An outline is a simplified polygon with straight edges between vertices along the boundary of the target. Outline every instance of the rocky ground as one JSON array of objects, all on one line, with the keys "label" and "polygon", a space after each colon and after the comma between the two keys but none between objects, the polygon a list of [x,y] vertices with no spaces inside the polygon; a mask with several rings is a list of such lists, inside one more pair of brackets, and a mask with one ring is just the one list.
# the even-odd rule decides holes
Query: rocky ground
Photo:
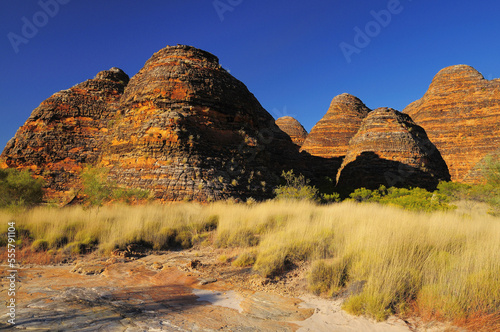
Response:
[{"label": "rocky ground", "polygon": [[[457,331],[440,325],[410,323],[394,317],[383,323],[376,323],[364,317],[354,317],[341,310],[341,300],[324,299],[307,294],[305,281],[307,266],[299,266],[283,276],[274,280],[263,279],[248,268],[235,268],[229,263],[236,252],[209,248],[187,250],[183,251],[141,254],[132,250],[117,253],[112,257],[83,256],[72,262],[58,265],[42,266],[23,266],[19,271],[16,298],[16,326],[5,325],[8,319],[6,313],[1,314],[0,329],[45,331],[275,331]],[[7,280],[2,278],[2,294],[7,298]],[[2,270],[4,275],[7,270],[5,265]]]}]

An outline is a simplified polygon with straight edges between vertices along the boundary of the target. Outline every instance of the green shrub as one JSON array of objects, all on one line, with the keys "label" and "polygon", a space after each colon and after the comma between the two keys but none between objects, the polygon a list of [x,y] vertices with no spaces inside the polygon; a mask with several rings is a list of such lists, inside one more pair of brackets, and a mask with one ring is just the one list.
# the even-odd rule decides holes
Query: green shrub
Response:
[{"label": "green shrub", "polygon": [[424,189],[420,188],[407,189],[403,188],[391,188],[388,189],[387,194],[380,199],[380,203],[385,204],[398,206],[408,210],[419,211],[426,211],[426,212],[442,210],[449,210],[455,207],[448,205],[448,197],[438,192],[430,192]]},{"label": "green shrub", "polygon": [[319,193],[317,188],[313,186],[309,185],[309,180],[305,178],[305,176],[301,174],[297,176],[294,174],[293,169],[287,172],[283,171],[282,176],[286,184],[281,185],[274,189],[274,192],[277,200],[304,200],[317,201]]},{"label": "green shrub", "polygon": [[135,199],[140,200],[148,199],[150,196],[150,192],[145,190],[139,189],[116,188],[112,190],[112,198],[115,200],[124,202],[129,203],[133,200]]},{"label": "green shrub", "polygon": [[472,185],[452,182],[441,182],[438,186],[438,191],[452,200],[458,201],[461,200],[487,203],[490,205],[491,209],[490,213],[494,215],[500,215],[500,161],[497,156],[488,156],[481,166],[481,170],[484,177],[485,183]]},{"label": "green shrub", "polygon": [[349,195],[350,198],[358,202],[376,202],[380,201],[382,195],[386,194],[386,190],[385,186],[381,186],[378,190],[372,190],[364,188],[359,188],[357,189]]},{"label": "green shrub", "polygon": [[485,158],[481,171],[485,178],[488,185],[493,187],[500,188],[500,159],[499,155],[492,155]]},{"label": "green shrub", "polygon": [[392,187],[388,189],[382,185],[379,189],[371,190],[364,188],[357,189],[352,193],[350,195],[350,199],[359,202],[374,202],[382,204],[401,207],[408,210],[419,211],[425,211],[427,212],[441,210],[449,210],[455,207],[448,204],[449,200],[448,196],[438,191],[430,192],[421,188],[415,188],[409,189]]},{"label": "green shrub", "polygon": [[341,200],[340,194],[335,192],[331,194],[321,194],[321,202],[324,203],[333,203],[340,202]]},{"label": "green shrub", "polygon": [[42,202],[43,198],[43,180],[33,178],[27,170],[20,171],[15,169],[0,169],[0,207],[17,206],[33,206]]},{"label": "green shrub", "polygon": [[81,176],[83,187],[83,192],[89,205],[94,206],[101,206],[106,202],[112,200],[120,201],[128,203],[135,199],[142,200],[146,199],[150,197],[150,192],[142,189],[130,189],[118,187],[114,182],[108,180],[108,170],[100,167],[86,166],[82,172]]},{"label": "green shrub", "polygon": [[107,180],[108,171],[106,169],[88,166],[84,168],[81,174],[82,181],[83,185],[83,193],[86,197],[86,199],[90,205],[95,206],[101,206],[105,200],[110,198],[112,194],[112,189]]}]

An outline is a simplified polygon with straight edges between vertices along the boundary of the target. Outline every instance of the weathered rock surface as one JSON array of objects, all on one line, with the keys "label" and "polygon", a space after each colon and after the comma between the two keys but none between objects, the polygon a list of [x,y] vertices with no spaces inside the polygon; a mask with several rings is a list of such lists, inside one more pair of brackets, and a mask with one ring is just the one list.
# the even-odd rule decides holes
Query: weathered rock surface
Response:
[{"label": "weathered rock surface", "polygon": [[326,158],[343,157],[347,154],[350,139],[354,136],[360,127],[362,121],[371,110],[365,106],[361,100],[354,96],[345,93],[335,97],[332,101],[330,106],[324,117],[312,128],[310,133],[307,137],[302,146],[301,151],[305,151],[314,156]]},{"label": "weathered rock surface", "polygon": [[5,161],[8,167],[31,169],[35,175],[43,177],[46,181],[50,194],[61,194],[73,187],[83,164],[97,162],[100,155],[100,148],[103,140],[107,133],[109,121],[114,117],[116,105],[120,98],[129,80],[128,76],[117,67],[97,74],[95,78],[88,80],[69,89],[58,92],[43,102],[32,113],[28,120],[17,132],[14,138],[9,141],[1,156]]},{"label": "weathered rock surface", "polygon": [[284,132],[289,135],[292,140],[292,142],[300,148],[305,140],[308,134],[304,128],[299,121],[292,117],[288,116],[284,116],[277,119],[276,123],[280,129]]},{"label": "weathered rock surface", "polygon": [[487,80],[474,68],[464,65],[458,65],[442,69],[434,78],[428,90],[422,98],[407,106],[404,111],[412,117],[416,123],[424,127],[430,139],[440,151],[449,168],[452,181],[475,183],[481,180],[480,172],[477,172],[477,164],[487,155],[495,151],[500,145],[500,79]]},{"label": "weathered rock surface", "polygon": [[151,190],[159,200],[192,200],[202,201],[232,198],[266,198],[271,196],[273,187],[278,183],[281,171],[288,164],[299,164],[299,153],[289,136],[279,129],[273,118],[259,103],[244,85],[220,66],[217,57],[207,52],[188,46],[168,46],[155,54],[130,81],[127,75],[117,68],[99,73],[95,78],[55,94],[40,105],[8,144],[2,155],[8,167],[31,168],[35,175],[45,178],[50,196],[62,196],[71,189],[79,186],[78,176],[83,164],[101,165],[110,169],[110,179],[125,187]]},{"label": "weathered rock surface", "polygon": [[438,150],[428,138],[424,129],[413,122],[410,116],[389,108],[378,108],[367,115],[357,133],[351,140],[348,152],[337,175],[337,186],[344,190],[351,190],[362,187],[373,189],[377,188],[381,185],[390,186],[403,186],[422,187],[430,190],[434,190],[440,180],[449,180],[450,176],[447,167]]},{"label": "weathered rock surface", "polygon": [[207,52],[188,46],[168,46],[154,54],[131,80],[121,98],[118,118],[110,132],[109,143],[103,151],[102,164],[111,169],[111,176],[117,183],[127,187],[153,190],[157,199],[176,200],[190,199],[201,201],[224,199],[231,197],[244,199],[250,197],[259,198],[270,197],[274,185],[278,183],[284,160],[298,156],[298,152],[289,137],[277,127],[273,118],[260,104],[244,85],[220,66],[217,57]]},{"label": "weathered rock surface", "polygon": [[[87,266],[103,265],[105,269],[102,274],[83,274],[71,272],[71,265],[53,266],[23,266],[18,269],[16,299],[16,325],[10,326],[6,323],[9,318],[5,309],[0,315],[0,330],[69,331],[293,331],[390,331],[398,332],[410,331],[409,326],[400,319],[393,317],[387,322],[376,323],[364,317],[354,317],[341,310],[340,302],[310,296],[302,299],[277,294],[270,285],[261,290],[249,289],[235,280],[257,280],[251,272],[228,265],[229,273],[222,280],[202,286],[198,281],[200,277],[206,278],[204,271],[183,271],[180,267],[194,257],[203,260],[203,265],[217,271],[222,270],[215,251],[207,248],[205,252],[214,257],[199,256],[192,252],[172,252],[156,255],[151,255],[135,260],[127,260],[83,257],[78,265]],[[4,281],[8,273],[4,269],[0,274]],[[164,266],[160,270],[153,268],[156,263]]]}]

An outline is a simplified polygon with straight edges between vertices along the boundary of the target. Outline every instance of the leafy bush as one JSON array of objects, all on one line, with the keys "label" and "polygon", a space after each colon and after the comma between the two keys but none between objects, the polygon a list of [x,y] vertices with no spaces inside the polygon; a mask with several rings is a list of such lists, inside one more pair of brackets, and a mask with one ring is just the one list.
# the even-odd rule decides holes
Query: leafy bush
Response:
[{"label": "leafy bush", "polygon": [[421,188],[415,188],[409,189],[392,187],[387,189],[385,186],[381,186],[379,189],[371,190],[364,188],[357,189],[352,193],[350,195],[351,200],[359,202],[376,202],[381,204],[398,206],[408,210],[419,211],[425,211],[427,212],[441,210],[449,210],[455,208],[448,204],[449,200],[448,196],[440,192],[430,192]]},{"label": "leafy bush", "polygon": [[500,215],[500,160],[491,156],[486,158],[482,166],[482,173],[484,177],[485,183],[472,185],[452,182],[441,182],[438,186],[438,191],[452,200],[457,201],[462,200],[472,202],[479,202],[488,203],[491,207],[490,215]]},{"label": "leafy bush", "polygon": [[500,159],[499,155],[493,155],[487,157],[484,162],[482,168],[482,173],[485,178],[488,185],[493,187],[500,188]]},{"label": "leafy bush", "polygon": [[331,194],[322,194],[320,195],[322,204],[323,203],[329,203],[340,202],[341,200],[340,194],[335,192]]},{"label": "leafy bush", "polygon": [[437,185],[437,190],[442,194],[448,197],[452,200],[472,199],[476,199],[475,195],[473,195],[472,187],[471,185],[454,182],[440,182],[438,186]]},{"label": "leafy bush", "polygon": [[82,171],[81,175],[83,186],[83,192],[89,205],[94,206],[102,206],[107,201],[114,200],[129,203],[134,199],[143,200],[150,197],[150,192],[142,189],[130,189],[118,187],[116,184],[108,180],[108,170],[104,168],[88,166]]},{"label": "leafy bush", "polygon": [[317,188],[308,184],[311,182],[301,174],[297,176],[294,174],[293,169],[287,172],[283,171],[282,176],[286,184],[281,185],[274,189],[274,192],[277,200],[304,200],[317,201],[319,193]]},{"label": "leafy bush", "polygon": [[358,202],[379,202],[382,196],[386,194],[386,190],[385,186],[381,186],[378,190],[372,190],[364,188],[359,188],[357,189],[349,195],[350,198]]},{"label": "leafy bush", "polygon": [[394,205],[402,207],[408,210],[421,211],[425,211],[427,212],[441,210],[449,210],[455,207],[448,205],[448,198],[444,195],[438,192],[430,192],[424,189],[420,188],[407,189],[403,188],[394,188],[390,187],[387,192],[387,195],[383,196],[380,202],[384,204]]},{"label": "leafy bush", "polygon": [[27,170],[20,171],[15,169],[0,169],[0,207],[17,206],[33,206],[42,202],[43,196],[43,180],[33,178]]},{"label": "leafy bush", "polygon": [[108,172],[106,169],[88,166],[82,171],[81,176],[83,184],[83,193],[86,197],[89,204],[93,206],[101,206],[107,199],[111,198],[112,194],[112,187],[107,179]]}]

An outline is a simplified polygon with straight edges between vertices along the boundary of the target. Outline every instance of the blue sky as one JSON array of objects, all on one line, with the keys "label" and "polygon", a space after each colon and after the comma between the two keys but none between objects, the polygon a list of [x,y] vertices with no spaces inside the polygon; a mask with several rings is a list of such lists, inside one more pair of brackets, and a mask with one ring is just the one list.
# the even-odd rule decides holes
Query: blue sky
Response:
[{"label": "blue sky", "polygon": [[[333,1],[319,0],[302,1],[294,0],[151,0],[143,1],[121,0],[32,0],[2,0],[0,4],[0,151],[40,103],[54,93],[93,77],[97,72],[117,66],[133,77],[154,52],[167,45],[188,44],[208,51],[218,56],[222,65],[243,82],[273,116],[293,115],[309,130],[325,114],[333,96],[346,92],[357,96],[370,108],[387,106],[400,110],[424,94],[435,74],[444,67],[457,64],[467,64],[473,66],[489,79],[500,77],[500,2],[491,0],[475,1],[387,0]],[[24,26],[33,25],[36,31]]]}]

